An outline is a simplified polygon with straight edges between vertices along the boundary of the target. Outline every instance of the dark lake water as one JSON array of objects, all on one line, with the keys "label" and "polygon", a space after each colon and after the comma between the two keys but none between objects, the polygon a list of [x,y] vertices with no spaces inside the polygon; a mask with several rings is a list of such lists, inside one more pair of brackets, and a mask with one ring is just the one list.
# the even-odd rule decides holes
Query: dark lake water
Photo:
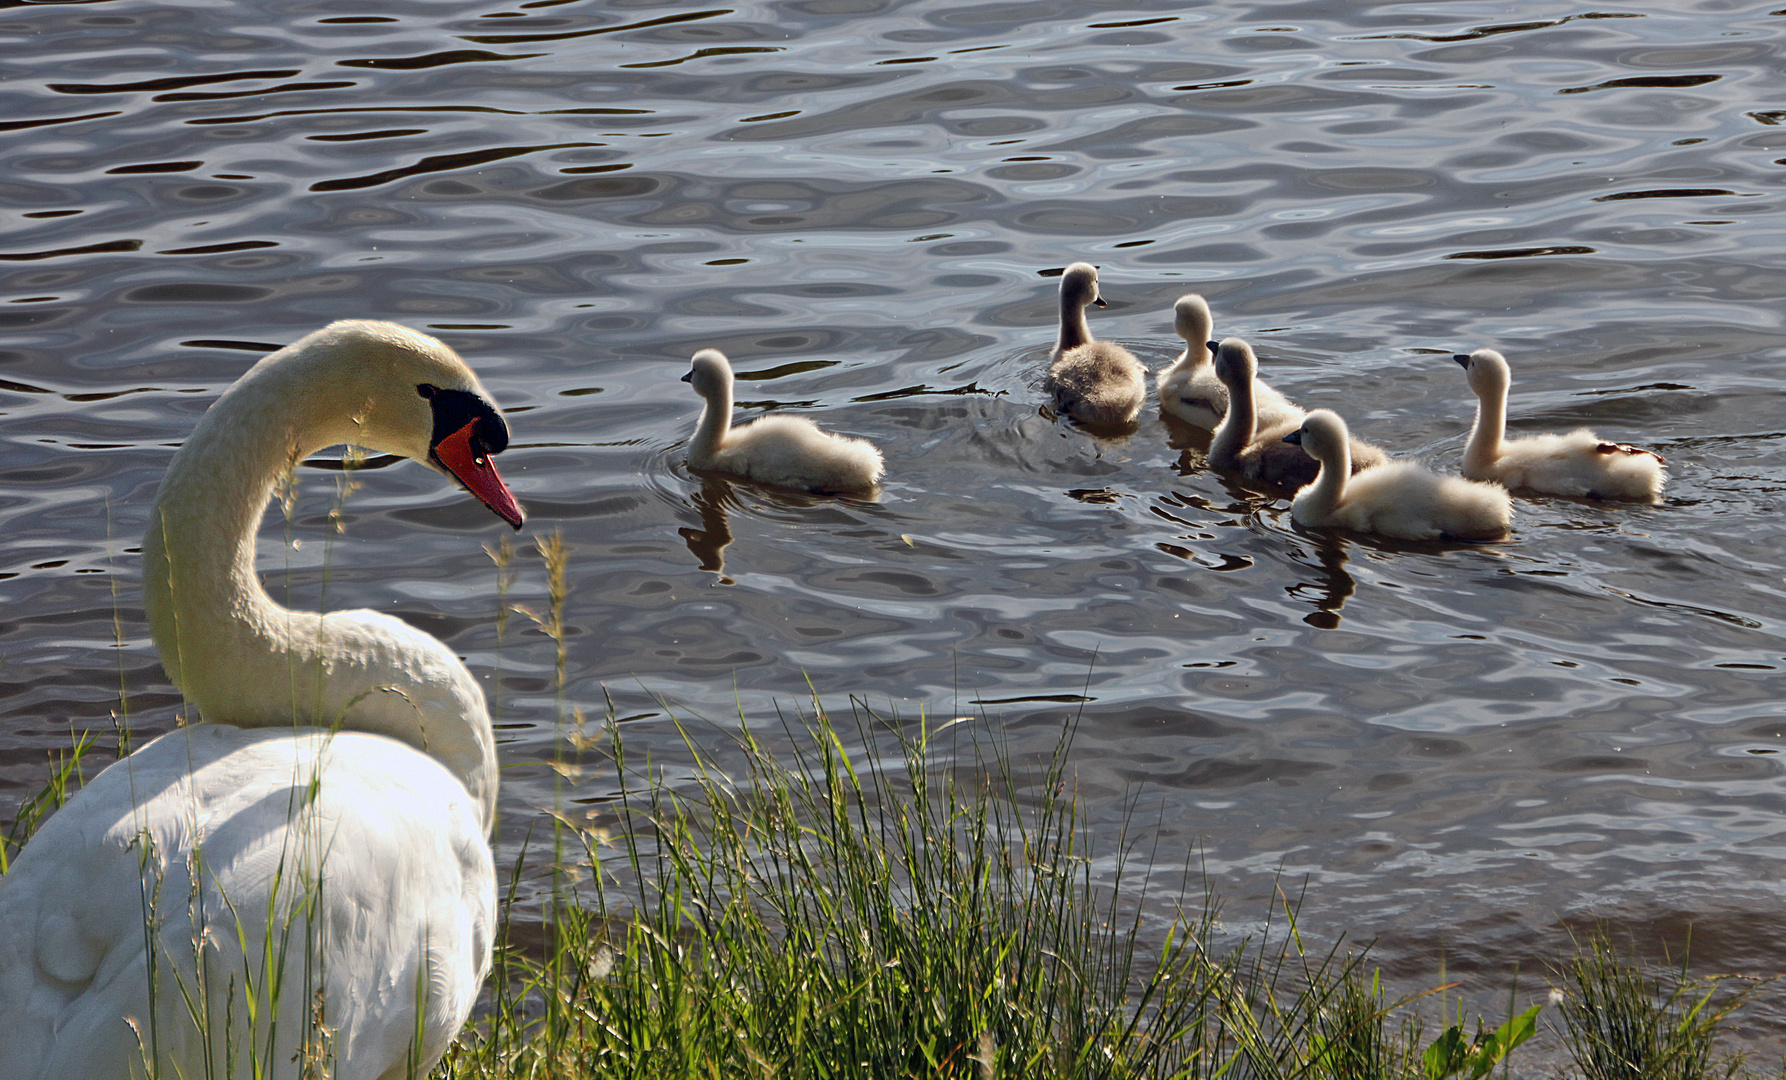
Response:
[{"label": "dark lake water", "polygon": [[[1764,4],[1158,3],[803,0],[712,8],[562,1],[280,5],[114,1],[0,9],[0,754],[0,820],[39,783],[73,727],[109,734],[121,687],[140,736],[172,726],[175,700],[146,637],[135,550],[160,473],[200,411],[259,355],[337,317],[391,318],[455,346],[508,411],[516,442],[500,461],[540,537],[558,528],[571,549],[567,702],[603,715],[606,688],[635,745],[678,762],[672,712],[721,743],[741,711],[762,723],[809,700],[953,718],[1037,753],[1082,709],[1073,758],[1081,797],[1111,839],[1132,801],[1163,873],[1204,862],[1238,926],[1262,914],[1276,876],[1306,893],[1306,926],[1373,937],[1392,973],[1429,984],[1442,961],[1486,993],[1518,963],[1530,989],[1569,925],[1604,917],[1650,941],[1685,937],[1706,969],[1775,975],[1786,955],[1786,525],[1786,257],[1782,14]],[[1331,406],[1391,452],[1455,470],[1474,405],[1450,353],[1488,345],[1510,357],[1515,432],[1588,426],[1671,459],[1666,502],[1638,507],[1520,498],[1510,543],[1453,549],[1316,535],[1292,527],[1285,497],[1225,480],[1149,405],[1136,435],[1103,443],[1040,411],[1059,267],[1097,262],[1109,304],[1091,323],[1156,369],[1175,356],[1171,301],[1202,291],[1222,333],[1253,339],[1266,377],[1304,406]],[[293,604],[383,608],[447,639],[487,683],[505,746],[501,864],[553,797],[553,647],[518,614],[498,641],[494,518],[423,468],[367,471],[336,543],[325,524],[339,473],[307,467],[293,521],[269,515],[261,565]],[[707,345],[734,358],[742,414],[783,407],[882,445],[889,474],[878,501],[812,500],[691,476],[681,461],[700,403],[678,378]],[[542,611],[545,574],[529,550],[517,559],[512,601]],[[593,767],[566,787],[569,799],[606,799],[613,773]],[[1776,1029],[1780,1008],[1763,1005],[1753,1035]]]}]

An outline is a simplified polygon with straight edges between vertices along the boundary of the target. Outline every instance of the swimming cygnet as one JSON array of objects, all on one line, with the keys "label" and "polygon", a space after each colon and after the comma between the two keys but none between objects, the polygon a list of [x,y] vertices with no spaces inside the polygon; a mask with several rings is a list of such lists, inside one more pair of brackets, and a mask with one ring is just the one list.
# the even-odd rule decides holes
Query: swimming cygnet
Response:
[{"label": "swimming cygnet", "polygon": [[[1207,456],[1212,467],[1235,471],[1246,477],[1297,489],[1314,480],[1321,466],[1300,449],[1286,443],[1283,436],[1303,423],[1304,411],[1280,399],[1269,423],[1260,419],[1255,404],[1258,391],[1257,360],[1249,344],[1242,339],[1233,337],[1209,345],[1216,356],[1212,368],[1226,390],[1228,401],[1225,417],[1215,431]],[[1384,463],[1386,455],[1377,447],[1352,438],[1348,451],[1349,469],[1355,472]]]},{"label": "swimming cygnet", "polygon": [[[1185,341],[1186,347],[1175,362],[1157,373],[1157,384],[1161,411],[1196,427],[1213,431],[1222,421],[1228,406],[1228,392],[1215,373],[1208,341],[1212,333],[1212,321],[1207,304],[1200,295],[1192,293],[1179,297],[1174,306],[1174,330]],[[1254,402],[1259,428],[1268,429],[1300,419],[1301,412],[1267,384],[1254,378]]]},{"label": "swimming cygnet", "polygon": [[682,377],[706,402],[688,450],[688,464],[691,469],[725,472],[762,483],[824,494],[862,492],[872,489],[883,473],[882,454],[868,441],[825,433],[804,417],[771,415],[731,428],[734,376],[727,358],[716,349],[703,349],[692,356],[692,369]]},{"label": "swimming cygnet", "polygon": [[1497,485],[1435,474],[1412,461],[1390,461],[1349,477],[1349,434],[1344,420],[1330,410],[1320,409],[1309,412],[1298,429],[1283,437],[1321,463],[1317,480],[1301,490],[1292,501],[1292,520],[1307,527],[1336,527],[1408,539],[1495,540],[1507,535],[1512,517],[1511,501],[1505,490]]},{"label": "swimming cygnet", "polygon": [[1602,440],[1585,427],[1566,434],[1545,434],[1508,440],[1504,439],[1510,372],[1503,355],[1486,348],[1452,358],[1466,370],[1470,387],[1478,399],[1477,415],[1461,468],[1466,477],[1497,482],[1505,487],[1578,497],[1658,502],[1666,479],[1665,459],[1652,451]]},{"label": "swimming cygnet", "polygon": [[1093,340],[1083,314],[1086,304],[1105,305],[1099,293],[1097,269],[1090,264],[1076,261],[1063,271],[1060,288],[1061,325],[1053,362],[1043,385],[1054,397],[1056,411],[1090,427],[1120,428],[1133,422],[1145,401],[1145,369],[1129,351],[1111,342]]}]

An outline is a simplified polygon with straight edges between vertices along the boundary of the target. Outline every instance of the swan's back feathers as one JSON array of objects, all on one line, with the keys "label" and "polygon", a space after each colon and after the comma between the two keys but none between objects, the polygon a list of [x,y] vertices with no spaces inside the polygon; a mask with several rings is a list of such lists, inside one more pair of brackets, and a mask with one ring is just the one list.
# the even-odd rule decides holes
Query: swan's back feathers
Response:
[{"label": "swan's back feathers", "polygon": [[1215,376],[1206,354],[1199,360],[1191,357],[1200,346],[1192,346],[1173,364],[1161,370],[1156,377],[1160,407],[1163,412],[1200,429],[1212,430],[1219,425],[1227,410],[1228,391]]},{"label": "swan's back feathers", "polygon": [[762,483],[820,493],[863,492],[873,488],[884,473],[884,460],[879,450],[866,440],[826,433],[805,417],[770,415],[731,428],[710,463],[690,460],[691,467],[734,473]]},{"label": "swan's back feathers", "polygon": [[1365,470],[1377,467],[1391,461],[1386,451],[1375,444],[1367,442],[1356,437],[1349,437],[1348,442],[1350,452],[1351,472],[1355,475]]},{"label": "swan's back feathers", "polygon": [[1436,475],[1414,461],[1390,461],[1352,477],[1338,506],[1332,509],[1325,524],[1400,538],[1477,540],[1498,539],[1507,533],[1511,520],[1511,502],[1502,488],[1457,477]]},{"label": "swan's back feathers", "polygon": [[[199,724],[166,734],[101,774],[43,826],[0,885],[0,968],[37,975],[0,984],[0,1056],[22,1076],[133,1076],[138,1040],[159,1050],[164,1075],[203,1058],[184,995],[195,995],[209,1013],[213,1061],[224,1062],[226,1030],[237,1061],[222,1072],[246,1075],[249,1053],[257,1054],[268,1077],[293,1077],[320,989],[337,1076],[375,1077],[403,1066],[417,1031],[424,1070],[444,1052],[487,972],[495,916],[494,867],[476,803],[449,770],[404,745],[374,734]],[[241,1021],[250,992],[259,995],[257,1037],[250,1040]],[[155,928],[155,999],[152,1007],[145,921]],[[282,969],[285,975],[276,1008],[263,977]],[[299,910],[312,901],[309,941],[323,943],[306,956],[306,920]],[[195,956],[194,940],[205,942],[202,964]]]},{"label": "swan's back feathers", "polygon": [[1475,479],[1494,481],[1512,489],[1605,500],[1659,501],[1666,481],[1665,459],[1655,452],[1632,446],[1604,441],[1586,427],[1564,434],[1544,434],[1513,439],[1502,442],[1500,455],[1486,467],[1464,468],[1465,475]]},{"label": "swan's back feathers", "polygon": [[1146,370],[1126,348],[1108,341],[1095,341],[1068,350],[1051,366],[1044,384],[1053,396],[1057,412],[1064,414],[1085,425],[1095,427],[1121,427],[1133,422],[1145,400]]},{"label": "swan's back feathers", "polygon": [[[1213,431],[1225,417],[1228,406],[1228,390],[1217,378],[1205,352],[1203,361],[1187,363],[1183,353],[1176,363],[1160,371],[1157,378],[1160,408],[1167,413],[1196,427]],[[1260,429],[1273,428],[1287,429],[1299,423],[1303,411],[1263,380],[1256,378],[1254,384],[1255,405]]]}]

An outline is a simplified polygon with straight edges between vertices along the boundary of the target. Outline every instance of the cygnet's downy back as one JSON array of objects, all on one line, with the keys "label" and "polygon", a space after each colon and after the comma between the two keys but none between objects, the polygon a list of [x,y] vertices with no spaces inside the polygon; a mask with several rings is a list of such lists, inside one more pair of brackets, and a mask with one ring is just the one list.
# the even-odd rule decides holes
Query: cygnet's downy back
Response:
[{"label": "cygnet's downy back", "polygon": [[1056,358],[1043,383],[1053,398],[1056,411],[1094,429],[1120,429],[1132,424],[1145,401],[1146,373],[1139,361],[1119,344],[1093,340],[1083,314],[1086,304],[1103,306],[1096,267],[1079,261],[1065,268],[1060,285],[1061,323],[1054,354]]},{"label": "cygnet's downy back", "polygon": [[884,473],[882,453],[866,440],[828,434],[803,417],[769,415],[736,427],[730,426],[734,377],[728,359],[716,349],[703,349],[693,356],[690,371],[683,377],[706,402],[688,451],[688,465],[692,469],[727,473],[761,483],[820,494],[870,493]]}]

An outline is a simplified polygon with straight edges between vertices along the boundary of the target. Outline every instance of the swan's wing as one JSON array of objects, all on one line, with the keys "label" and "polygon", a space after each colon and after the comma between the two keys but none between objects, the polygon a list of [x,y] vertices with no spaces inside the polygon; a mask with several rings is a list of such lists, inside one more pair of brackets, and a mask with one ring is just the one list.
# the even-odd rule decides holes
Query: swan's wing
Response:
[{"label": "swan's wing", "polygon": [[[105,771],[43,826],[0,886],[0,1057],[29,1076],[125,1076],[148,1052],[189,1075],[240,1070],[256,1059],[269,1076],[296,1075],[301,1050],[332,1056],[341,1075],[376,1075],[402,1059],[422,1019],[424,1065],[437,1056],[469,1009],[487,964],[494,911],[494,872],[468,793],[444,768],[411,748],[377,736],[199,725],[160,738]],[[245,1021],[251,998],[259,1021],[251,1034]]]},{"label": "swan's wing", "polygon": [[718,458],[718,467],[764,483],[824,493],[862,491],[869,489],[883,476],[884,464],[880,451],[866,440],[827,433],[805,417],[771,414],[732,429]]},{"label": "swan's wing", "polygon": [[1604,455],[1618,454],[1629,455],[1646,455],[1654,459],[1659,463],[1666,463],[1667,459],[1655,451],[1637,447],[1631,445],[1600,441],[1595,445],[1595,452]]}]

